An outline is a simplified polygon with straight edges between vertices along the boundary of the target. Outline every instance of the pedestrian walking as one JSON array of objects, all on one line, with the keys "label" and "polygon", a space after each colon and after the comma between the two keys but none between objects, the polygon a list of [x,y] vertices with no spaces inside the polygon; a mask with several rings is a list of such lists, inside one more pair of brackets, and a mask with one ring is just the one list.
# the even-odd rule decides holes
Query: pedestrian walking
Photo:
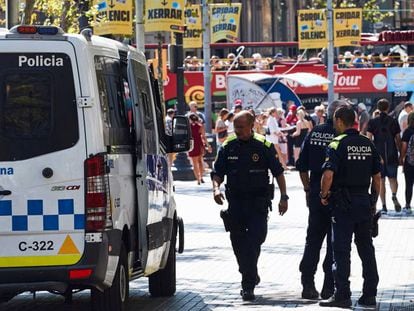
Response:
[{"label": "pedestrian walking", "polygon": [[412,212],[410,204],[411,204],[414,182],[414,112],[409,112],[407,119],[407,127],[402,136],[402,140],[401,153],[400,158],[403,165],[403,169],[405,180],[405,206],[402,211],[407,214],[411,214]]},{"label": "pedestrian walking", "polygon": [[193,168],[193,172],[198,185],[204,182],[203,177],[204,171],[203,156],[206,148],[210,148],[209,147],[205,134],[204,126],[201,122],[201,120],[196,113],[191,113],[189,116],[191,130],[191,134],[193,141],[193,148],[188,154],[191,160]]},{"label": "pedestrian walking", "polygon": [[383,162],[381,174],[381,188],[380,195],[382,203],[382,211],[385,215],[388,211],[386,204],[386,197],[385,178],[388,177],[389,182],[392,194],[392,199],[395,211],[400,213],[401,209],[401,206],[397,198],[398,183],[397,178],[399,159],[399,152],[401,143],[400,128],[397,120],[388,115],[389,107],[389,103],[387,99],[380,99],[377,104],[377,107],[380,111],[380,115],[368,122],[367,135],[368,138],[373,139],[376,148],[380,154]]},{"label": "pedestrian walking", "polygon": [[286,193],[286,185],[282,166],[277,158],[275,149],[271,143],[265,140],[265,137],[253,132],[254,117],[249,111],[242,111],[235,116],[234,123],[235,135],[229,137],[220,148],[211,174],[213,185],[214,201],[222,206],[224,197],[220,190],[220,186],[226,175],[226,189],[225,194],[228,201],[228,209],[221,213],[226,230],[230,232],[230,237],[234,253],[236,257],[242,277],[241,286],[242,286],[241,295],[243,300],[255,300],[254,288],[260,281],[257,269],[257,264],[262,244],[265,240],[267,233],[267,227],[268,211],[271,206],[271,201],[273,197],[274,183],[269,184],[268,169],[275,177],[280,191],[279,214],[284,215],[288,208],[288,197]]},{"label": "pedestrian walking", "polygon": [[325,258],[323,263],[324,279],[321,295],[322,299],[327,299],[333,295],[334,289],[334,282],[332,272],[332,266],[333,260],[332,256],[331,235],[331,216],[330,209],[321,204],[319,196],[320,190],[320,182],[322,175],[322,168],[326,155],[326,148],[335,136],[336,131],[333,125],[333,115],[337,107],[341,105],[346,105],[346,102],[337,100],[328,105],[328,118],[326,122],[320,125],[316,125],[305,139],[300,152],[296,167],[299,172],[307,200],[307,205],[309,209],[308,224],[305,247],[302,259],[299,267],[301,274],[301,280],[303,288],[302,294],[302,298],[307,299],[318,299],[319,293],[315,287],[314,278],[319,260],[321,248],[324,240],[326,236],[326,251]]},{"label": "pedestrian walking", "polygon": [[[350,307],[352,304],[349,278],[350,274],[350,260],[352,236],[356,235],[354,239],[362,265],[363,283],[362,294],[357,303],[366,306],[376,306],[377,287],[379,279],[375,255],[375,251],[372,240],[372,225],[375,212],[375,203],[380,187],[380,173],[381,169],[380,156],[370,139],[360,134],[353,126],[355,115],[353,109],[347,106],[336,109],[334,116],[335,128],[341,135],[337,136],[330,144],[327,150],[327,157],[323,166],[320,197],[323,205],[332,204],[332,242],[334,261],[335,294],[328,300],[320,302],[320,306],[327,307]],[[370,196],[369,188],[373,189]]]}]

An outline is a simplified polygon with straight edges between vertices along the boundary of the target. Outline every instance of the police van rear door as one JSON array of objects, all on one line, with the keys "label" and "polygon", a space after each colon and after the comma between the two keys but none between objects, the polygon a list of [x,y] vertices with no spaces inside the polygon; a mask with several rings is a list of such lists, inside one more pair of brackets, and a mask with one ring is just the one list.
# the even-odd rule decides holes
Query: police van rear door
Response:
[{"label": "police van rear door", "polygon": [[66,265],[74,264],[80,260],[84,247],[84,173],[83,162],[86,156],[85,147],[80,120],[81,116],[77,108],[77,95],[80,90],[74,49],[72,45],[64,40],[52,41],[0,39],[0,207],[0,268]]}]

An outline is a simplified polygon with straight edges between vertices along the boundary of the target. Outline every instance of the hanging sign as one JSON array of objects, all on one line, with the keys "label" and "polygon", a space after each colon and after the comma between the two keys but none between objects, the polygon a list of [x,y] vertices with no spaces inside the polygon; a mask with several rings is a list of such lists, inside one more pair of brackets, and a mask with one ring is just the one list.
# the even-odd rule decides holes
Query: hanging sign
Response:
[{"label": "hanging sign", "polygon": [[190,7],[186,8],[185,12],[186,28],[183,38],[183,44],[184,48],[202,48],[202,30],[201,5],[191,5]]},{"label": "hanging sign", "polygon": [[358,8],[349,8],[345,9],[335,9],[333,21],[334,21],[334,47],[347,46],[359,46],[361,39],[362,15],[362,9]]},{"label": "hanging sign", "polygon": [[311,49],[326,48],[328,45],[327,20],[325,10],[298,10],[298,41],[299,49]]},{"label": "hanging sign", "polygon": [[239,23],[242,5],[241,3],[233,3],[231,4],[210,4],[209,7],[211,30],[211,42],[213,43],[217,42],[221,40],[225,40],[229,42],[238,42]]},{"label": "hanging sign", "polygon": [[132,23],[133,21],[133,13],[132,0],[94,0],[94,4],[98,11],[97,15],[95,17],[94,34],[99,35],[115,34],[124,35],[132,35],[132,31],[133,27]]},{"label": "hanging sign", "polygon": [[184,22],[185,0],[176,0],[172,1],[164,0],[145,0],[145,32],[159,32],[163,31],[184,32]]}]

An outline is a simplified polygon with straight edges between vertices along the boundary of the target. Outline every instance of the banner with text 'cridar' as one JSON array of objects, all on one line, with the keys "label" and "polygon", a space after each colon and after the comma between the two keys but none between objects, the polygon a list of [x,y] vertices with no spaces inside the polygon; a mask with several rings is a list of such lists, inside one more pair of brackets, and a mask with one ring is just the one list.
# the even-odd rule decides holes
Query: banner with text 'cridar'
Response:
[{"label": "banner with text 'cridar'", "polygon": [[211,42],[213,43],[217,42],[221,40],[226,40],[229,42],[237,42],[238,40],[239,24],[242,5],[241,3],[232,3],[230,4],[210,4],[209,6],[211,30]]}]

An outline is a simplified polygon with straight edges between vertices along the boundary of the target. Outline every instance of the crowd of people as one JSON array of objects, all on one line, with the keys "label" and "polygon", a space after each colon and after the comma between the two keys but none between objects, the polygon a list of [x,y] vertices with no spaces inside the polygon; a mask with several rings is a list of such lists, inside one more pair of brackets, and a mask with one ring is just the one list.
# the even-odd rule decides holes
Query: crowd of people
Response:
[{"label": "crowd of people", "polygon": [[[382,53],[374,52],[365,54],[362,50],[357,49],[352,52],[348,50],[340,54],[336,57],[335,62],[339,68],[371,68],[394,67],[414,67],[414,58],[409,56],[403,49],[391,50]],[[217,71],[236,70],[249,70],[254,71],[269,70],[279,63],[297,61],[297,58],[292,58],[281,53],[278,53],[272,57],[266,56],[256,52],[252,54],[248,59],[241,56],[236,59],[235,53],[228,53],[225,58],[220,58],[215,55],[211,56],[210,61],[210,65],[211,71]],[[184,70],[189,71],[203,71],[203,60],[189,54],[184,61]],[[320,52],[315,55],[300,60],[304,62],[309,62],[324,63],[324,53]]]}]

